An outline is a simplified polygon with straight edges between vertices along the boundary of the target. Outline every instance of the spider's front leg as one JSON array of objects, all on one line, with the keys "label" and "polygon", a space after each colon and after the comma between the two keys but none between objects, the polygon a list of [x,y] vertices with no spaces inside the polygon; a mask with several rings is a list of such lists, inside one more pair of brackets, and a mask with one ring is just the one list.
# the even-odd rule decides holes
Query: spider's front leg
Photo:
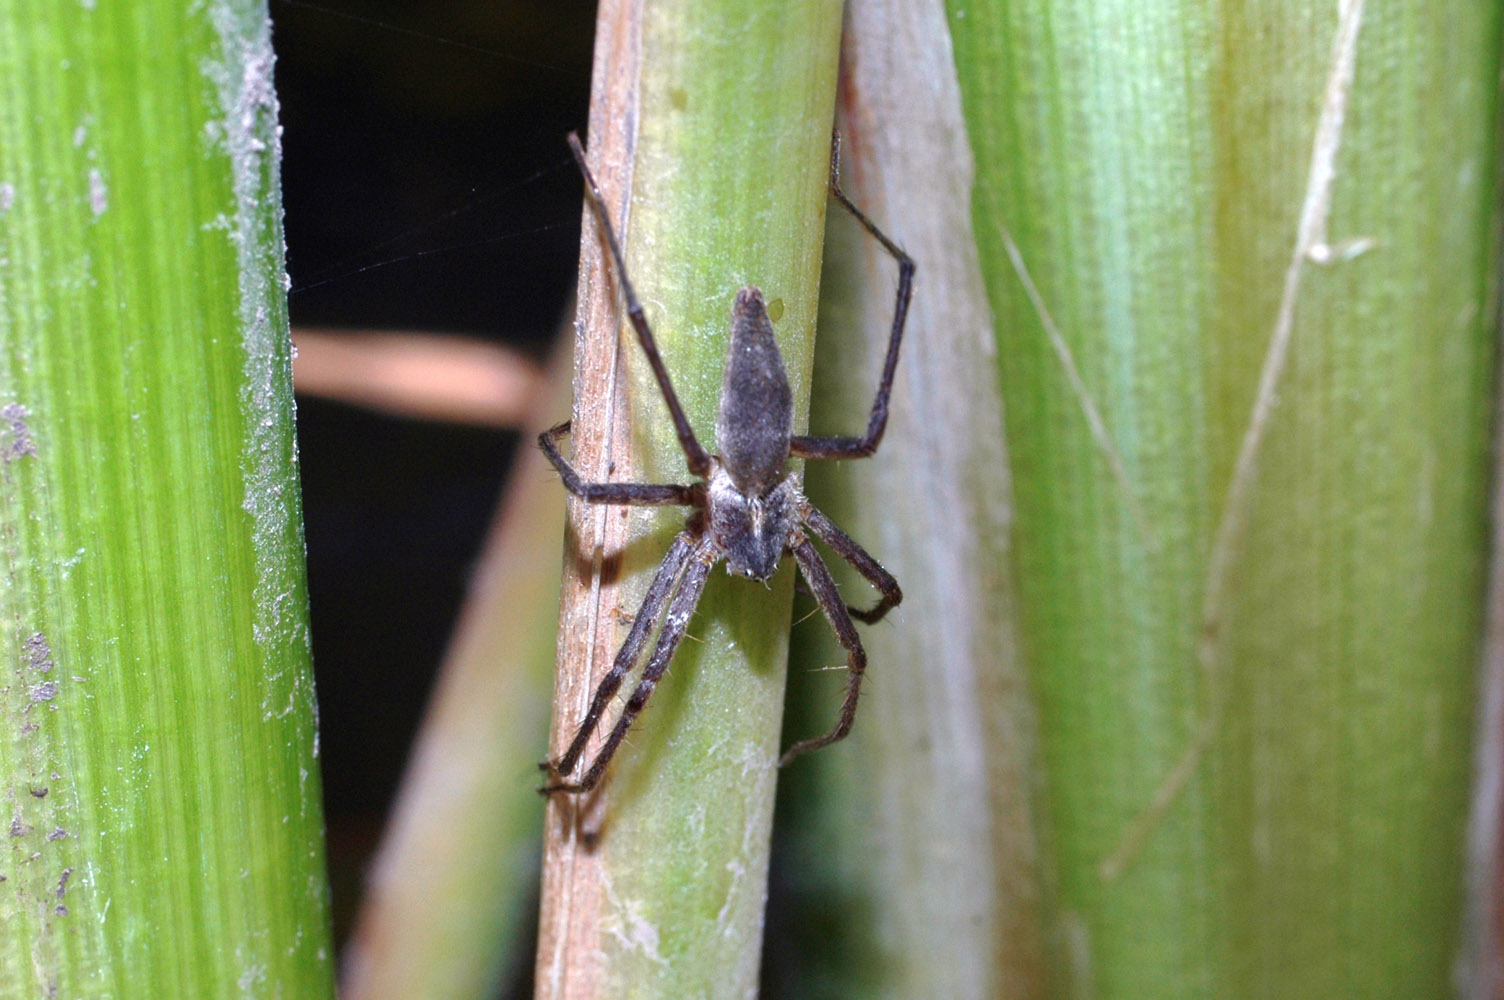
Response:
[{"label": "spider's front leg", "polygon": [[779,760],[779,767],[785,766],[799,755],[822,748],[842,739],[849,733],[854,720],[866,663],[866,654],[855,628],[828,569],[812,544],[800,531],[795,531],[789,542],[789,547],[838,640],[848,653],[848,682],[838,721],[834,728],[824,736],[799,742],[788,749]]},{"label": "spider's front leg", "polygon": [[[669,559],[665,560],[650,590],[657,588],[663,579],[678,576],[678,586],[668,607],[658,639],[641,677],[605,742],[579,781],[571,782],[559,778],[543,788],[543,792],[588,792],[597,785],[634,720],[641,712],[680,644],[718,554],[710,541],[702,539],[698,543],[688,542],[680,561],[687,564],[682,573],[669,573]],[[610,692],[598,690],[592,712],[598,720],[597,705],[602,709],[637,656],[634,649],[629,657],[627,647],[632,641],[631,635],[607,678],[616,677]],[[556,774],[570,770],[583,746],[588,733],[583,726],[571,747],[551,771]],[[631,631],[635,636],[641,628],[644,638],[655,614],[649,616],[646,600]],[[587,723],[594,729],[594,723],[587,716]]]},{"label": "spider's front leg", "polygon": [[815,535],[854,568],[878,590],[881,596],[879,602],[870,609],[860,609],[847,605],[846,609],[852,617],[869,624],[876,623],[901,602],[903,595],[897,580],[880,565],[865,549],[830,520],[824,513],[806,501],[801,504],[799,512],[801,520]]},{"label": "spider's front leg", "polygon": [[598,685],[589,708],[567,749],[556,759],[543,761],[539,766],[548,772],[553,780],[540,791],[547,792],[563,788],[562,778],[573,770],[588,740],[595,730],[607,706],[636,662],[694,547],[694,537],[687,531],[677,537],[660,565],[645,595],[630,629],[609,671]]}]

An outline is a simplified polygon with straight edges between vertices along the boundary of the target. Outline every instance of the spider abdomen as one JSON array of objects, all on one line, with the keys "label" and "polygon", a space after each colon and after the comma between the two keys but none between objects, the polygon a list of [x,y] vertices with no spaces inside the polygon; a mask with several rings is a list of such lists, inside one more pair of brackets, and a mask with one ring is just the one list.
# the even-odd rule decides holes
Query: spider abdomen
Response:
[{"label": "spider abdomen", "polygon": [[764,493],[747,495],[738,488],[723,465],[717,464],[709,479],[708,506],[709,533],[726,558],[728,571],[759,580],[767,580],[776,571],[780,558],[797,523],[800,494],[792,479],[783,479]]},{"label": "spider abdomen", "polygon": [[769,492],[781,479],[789,453],[793,412],[791,390],[762,294],[756,287],[748,286],[737,292],[732,312],[731,336],[720,401],[716,435],[722,465],[740,490],[751,496]]}]

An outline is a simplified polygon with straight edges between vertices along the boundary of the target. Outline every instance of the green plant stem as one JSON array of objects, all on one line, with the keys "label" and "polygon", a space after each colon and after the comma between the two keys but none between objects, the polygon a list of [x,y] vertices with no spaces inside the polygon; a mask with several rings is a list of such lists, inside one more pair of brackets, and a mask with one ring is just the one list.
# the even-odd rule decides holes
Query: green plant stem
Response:
[{"label": "green plant stem", "polygon": [[1054,969],[1063,994],[1108,997],[1432,996],[1446,994],[1459,939],[1462,848],[1481,598],[1496,248],[1492,224],[1500,13],[1490,4],[1444,10],[1425,3],[1227,6],[1188,3],[956,3],[948,5],[978,177],[972,207],[995,318],[1015,486],[1023,645],[1038,699],[1049,849],[1058,860],[1061,925]]},{"label": "green plant stem", "polygon": [[0,863],[0,994],[7,996],[331,996],[333,983],[282,266],[277,140],[267,13],[259,1],[208,4],[0,2],[0,454],[1,644],[6,658],[0,762],[11,829]]},{"label": "green plant stem", "polygon": [[[794,391],[797,427],[805,422],[825,206],[827,158],[842,7],[833,0],[782,6],[708,0],[684,4],[602,4],[589,146],[614,218],[623,220],[629,268],[686,412],[705,446],[711,447],[733,298],[742,285],[758,285],[768,298]],[[767,589],[715,573],[683,645],[597,797],[553,799],[547,825],[543,914],[537,978],[539,997],[749,996],[756,987],[793,568],[787,565]],[[635,337],[614,309],[615,281],[602,277],[595,226],[586,224],[573,456],[583,475],[595,480],[687,481],[684,459]],[[619,616],[630,614],[685,512],[626,512],[571,505],[553,747],[565,744],[624,635]]]}]

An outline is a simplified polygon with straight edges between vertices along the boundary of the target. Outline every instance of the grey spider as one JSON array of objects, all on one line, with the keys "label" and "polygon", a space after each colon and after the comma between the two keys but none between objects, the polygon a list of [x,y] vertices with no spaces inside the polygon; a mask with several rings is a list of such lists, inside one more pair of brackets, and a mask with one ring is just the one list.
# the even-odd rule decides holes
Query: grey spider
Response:
[{"label": "grey spider", "polygon": [[[716,430],[720,453],[713,456],[698,442],[677,398],[642,307],[629,280],[617,237],[577,136],[571,132],[568,142],[584,178],[587,200],[607,244],[630,319],[668,407],[690,472],[701,481],[691,484],[587,483],[560,453],[559,442],[571,429],[567,421],[540,435],[539,444],[571,493],[586,502],[625,505],[677,505],[691,508],[691,514],[657,570],[627,636],[565,753],[540,765],[550,776],[541,792],[586,792],[597,785],[631,725],[644,707],[680,643],[713,566],[724,558],[730,571],[763,582],[772,576],[784,551],[792,553],[814,597],[848,656],[848,684],[837,724],[825,735],[796,743],[780,758],[780,767],[801,754],[844,739],[853,724],[867,657],[851,619],[874,624],[903,599],[898,583],[878,562],[803,496],[785,468],[789,458],[841,459],[871,456],[881,440],[915,272],[915,262],[854,205],[839,187],[839,133],[833,136],[829,187],[832,194],[898,263],[899,275],[892,326],[881,376],[864,435],[815,437],[792,434],[792,394],[760,289],[748,286],[736,294]],[[578,781],[568,780],[610,702],[636,663],[661,616],[662,625],[639,681],[599,751]],[[865,611],[844,605],[831,574],[810,540],[811,534],[844,559],[879,591],[880,601]]]}]

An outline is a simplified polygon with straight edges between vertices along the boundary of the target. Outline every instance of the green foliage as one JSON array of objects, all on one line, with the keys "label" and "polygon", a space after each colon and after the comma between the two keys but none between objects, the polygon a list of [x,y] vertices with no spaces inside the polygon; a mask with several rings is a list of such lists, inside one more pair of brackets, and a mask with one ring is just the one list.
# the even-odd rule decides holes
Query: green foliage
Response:
[{"label": "green foliage", "polygon": [[263,5],[224,1],[201,5],[0,2],[0,497],[0,535],[6,578],[0,596],[7,679],[0,695],[0,759],[11,832],[0,865],[0,992],[8,996],[315,996],[332,994],[317,752],[291,408],[271,54]]},{"label": "green foliage", "polygon": [[1015,488],[1022,639],[1038,699],[1049,852],[1058,860],[1060,946],[1054,964],[1060,994],[1112,997],[1415,996],[1446,994],[1459,938],[1462,851],[1482,602],[1487,451],[1493,347],[1495,90],[1499,51],[1498,8],[1345,2],[1337,6],[952,2],[951,24],[978,174],[972,212],[996,322]]}]

